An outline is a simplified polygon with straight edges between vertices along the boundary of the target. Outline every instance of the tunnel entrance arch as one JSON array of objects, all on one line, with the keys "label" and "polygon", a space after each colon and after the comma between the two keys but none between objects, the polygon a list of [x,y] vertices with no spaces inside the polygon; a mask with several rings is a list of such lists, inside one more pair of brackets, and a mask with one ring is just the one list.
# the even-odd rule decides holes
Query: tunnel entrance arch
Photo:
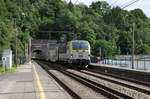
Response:
[{"label": "tunnel entrance arch", "polygon": [[46,51],[48,51],[51,45],[56,44],[57,44],[57,41],[55,40],[31,40],[29,46],[29,57],[32,58],[32,53],[37,52],[38,53]]},{"label": "tunnel entrance arch", "polygon": [[31,55],[32,57],[32,59],[36,59],[40,58],[40,56],[42,52],[42,50],[33,50]]}]

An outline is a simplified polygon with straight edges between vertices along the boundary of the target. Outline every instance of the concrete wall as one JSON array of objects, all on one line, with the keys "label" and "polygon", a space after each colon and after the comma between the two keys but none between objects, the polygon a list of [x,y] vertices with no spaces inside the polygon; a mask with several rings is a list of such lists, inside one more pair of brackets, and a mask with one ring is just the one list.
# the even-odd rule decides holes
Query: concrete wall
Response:
[{"label": "concrete wall", "polygon": [[106,72],[120,76],[126,77],[133,78],[137,80],[145,81],[146,82],[150,82],[150,71],[148,72],[143,71],[141,70],[142,71],[138,70],[126,69],[113,67],[101,65],[102,66],[91,65],[91,69],[92,68],[96,70],[103,71],[101,72]]}]

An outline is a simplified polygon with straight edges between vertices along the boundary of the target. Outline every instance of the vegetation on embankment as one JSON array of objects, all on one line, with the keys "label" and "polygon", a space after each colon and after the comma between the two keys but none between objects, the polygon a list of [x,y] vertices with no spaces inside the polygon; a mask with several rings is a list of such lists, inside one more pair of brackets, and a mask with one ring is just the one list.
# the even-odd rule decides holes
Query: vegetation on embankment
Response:
[{"label": "vegetation on embankment", "polygon": [[0,66],[0,74],[4,74],[11,73],[15,72],[17,70],[13,67],[12,69],[4,71]]},{"label": "vegetation on embankment", "polygon": [[[64,40],[68,41],[72,39],[82,39],[87,40],[90,42],[92,49],[92,53],[95,57],[99,55],[99,46],[102,50],[102,56],[111,56],[117,54],[131,54],[132,50],[132,24],[135,23],[135,54],[150,54],[150,19],[145,15],[141,9],[137,9],[129,11],[127,11],[118,7],[112,8],[108,3],[103,1],[99,1],[92,3],[89,7],[83,4],[74,5],[71,2],[67,3],[65,1],[57,0],[0,0],[0,53],[4,49],[11,49],[15,52],[14,19],[16,19],[17,31],[17,35],[18,55],[21,56],[23,55],[23,45],[28,42],[29,37],[37,38],[37,36],[41,37],[42,31],[70,31],[76,34],[76,36],[71,34],[71,33],[66,35],[62,33],[51,33],[51,39]],[[25,32],[25,38],[26,38],[24,43],[24,32]],[[45,38],[47,36],[45,32]]]},{"label": "vegetation on embankment", "polygon": [[0,61],[0,74],[3,74],[12,73],[16,71],[16,69],[13,65],[12,69],[11,69],[4,71],[2,67],[2,63]]}]

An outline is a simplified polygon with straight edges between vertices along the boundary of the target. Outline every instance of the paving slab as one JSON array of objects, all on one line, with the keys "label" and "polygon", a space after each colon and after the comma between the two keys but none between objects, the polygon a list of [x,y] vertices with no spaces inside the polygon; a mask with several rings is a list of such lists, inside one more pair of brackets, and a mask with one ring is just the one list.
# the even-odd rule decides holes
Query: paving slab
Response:
[{"label": "paving slab", "polygon": [[[66,91],[45,71],[37,64],[35,63],[33,63],[31,64],[20,65],[22,66],[18,67],[17,72],[9,74],[4,74],[0,75],[0,99],[42,99],[41,95],[42,95],[41,93],[44,93],[45,95],[45,99],[72,99]],[[39,80],[43,89],[43,92],[41,90],[38,84]],[[36,70],[39,79],[38,81],[35,73]],[[33,68],[35,65],[35,69]]]}]

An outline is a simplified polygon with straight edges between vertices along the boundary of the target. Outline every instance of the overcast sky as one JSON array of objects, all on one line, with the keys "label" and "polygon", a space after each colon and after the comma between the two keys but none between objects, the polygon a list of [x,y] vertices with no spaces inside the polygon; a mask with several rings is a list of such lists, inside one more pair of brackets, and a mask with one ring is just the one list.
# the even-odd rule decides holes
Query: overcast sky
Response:
[{"label": "overcast sky", "polygon": [[[136,0],[71,0],[73,2],[71,3],[75,3],[77,1],[77,5],[79,3],[84,3],[84,4],[89,5],[92,3],[90,2],[101,1],[106,1],[112,6],[118,6],[123,7],[128,4],[129,4],[134,1]],[[150,18],[150,0],[139,0],[139,1],[130,6],[124,9],[128,10],[132,10],[136,8],[138,8],[142,9],[145,14]],[[70,0],[66,0],[66,1],[70,1]]]}]

